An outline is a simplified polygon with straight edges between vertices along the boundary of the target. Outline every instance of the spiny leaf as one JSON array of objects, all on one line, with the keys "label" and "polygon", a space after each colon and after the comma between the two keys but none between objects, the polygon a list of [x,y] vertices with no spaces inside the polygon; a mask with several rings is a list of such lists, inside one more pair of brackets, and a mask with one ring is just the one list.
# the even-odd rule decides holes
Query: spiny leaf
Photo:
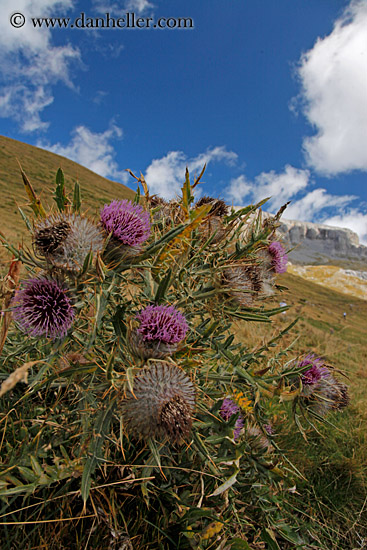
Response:
[{"label": "spiny leaf", "polygon": [[170,283],[172,274],[172,270],[168,268],[166,275],[162,278],[161,282],[160,282],[155,296],[155,300],[154,300],[156,304],[160,304],[163,299],[168,288]]},{"label": "spiny leaf", "polygon": [[65,190],[65,182],[64,178],[63,171],[59,168],[56,175],[56,187],[54,197],[53,197],[56,203],[58,208],[61,212],[65,210],[65,208],[70,202],[66,195]]},{"label": "spiny leaf", "polygon": [[193,186],[192,184],[192,189],[193,189],[199,184],[204,173],[206,169],[206,163],[205,163],[198,177],[196,178],[195,179]]},{"label": "spiny leaf", "polygon": [[125,312],[126,308],[123,306],[117,306],[116,309],[114,316],[112,318],[112,323],[117,337],[120,338],[124,339],[126,335],[127,329],[125,321]]},{"label": "spiny leaf", "polygon": [[140,194],[140,189],[138,186],[136,193],[134,197],[133,203],[135,204],[139,204],[140,200],[141,192]]},{"label": "spiny leaf", "polygon": [[18,205],[18,209],[21,215],[21,216],[27,227],[31,234],[33,231],[33,229],[31,224],[27,216],[26,215]]},{"label": "spiny leaf", "polygon": [[237,470],[223,483],[212,493],[208,497],[217,496],[221,494],[227,490],[235,484],[237,480],[237,476],[239,472],[239,469],[235,469]]},{"label": "spiny leaf", "polygon": [[81,192],[79,184],[77,180],[74,185],[73,201],[73,205],[72,206],[73,212],[78,213],[80,212],[81,204]]},{"label": "spiny leaf", "polygon": [[25,188],[30,201],[30,206],[34,212],[37,217],[41,217],[46,218],[46,213],[42,205],[40,199],[36,195],[34,190],[28,178],[19,164],[20,168],[22,177]]},{"label": "spiny leaf", "polygon": [[182,188],[182,208],[185,214],[186,221],[188,218],[189,220],[189,210],[191,202],[192,196],[191,191],[191,187],[188,168],[186,167],[185,177],[185,181],[184,184]]},{"label": "spiny leaf", "polygon": [[165,477],[165,476],[162,470],[161,463],[160,451],[157,446],[156,441],[152,438],[148,438],[148,445],[151,451],[152,456],[155,460],[156,464],[160,470],[161,474]]},{"label": "spiny leaf", "polygon": [[101,458],[102,449],[105,437],[107,435],[112,417],[115,402],[112,400],[108,407],[100,412],[98,415],[95,423],[94,434],[89,450],[89,455],[85,463],[82,476],[81,485],[81,493],[84,505],[88,499],[91,485],[92,477],[91,477],[95,470]]},{"label": "spiny leaf", "polygon": [[186,224],[176,238],[175,238],[165,247],[163,251],[159,256],[156,265],[159,266],[163,261],[169,257],[173,260],[175,256],[185,253],[184,252],[188,249],[190,237],[193,230],[200,225],[201,222],[210,210],[211,206],[210,204],[204,204],[197,209],[192,212],[192,221],[188,224]]}]

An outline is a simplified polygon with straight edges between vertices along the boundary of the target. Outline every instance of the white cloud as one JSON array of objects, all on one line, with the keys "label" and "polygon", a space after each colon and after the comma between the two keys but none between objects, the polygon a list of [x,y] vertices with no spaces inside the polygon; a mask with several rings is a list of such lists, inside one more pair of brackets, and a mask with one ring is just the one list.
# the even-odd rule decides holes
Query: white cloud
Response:
[{"label": "white cloud", "polygon": [[243,205],[246,199],[251,197],[253,189],[253,184],[243,175],[239,176],[239,177],[231,179],[229,186],[224,191],[227,198],[232,202],[234,206],[239,206]]},{"label": "white cloud", "polygon": [[367,54],[367,2],[363,0],[354,0],[340,19],[336,21],[333,31],[328,36],[318,39],[313,48],[302,56],[298,72],[302,85],[301,95],[304,113],[308,120],[317,131],[316,135],[305,138],[303,146],[308,164],[318,172],[329,175],[356,170],[367,170]]},{"label": "white cloud", "polygon": [[[19,123],[23,131],[28,132],[47,129],[48,124],[41,120],[41,114],[44,109],[53,102],[52,86],[61,82],[68,86],[72,87],[70,69],[73,64],[80,61],[80,52],[69,44],[62,46],[53,46],[51,30],[44,28],[34,28],[30,21],[30,17],[66,16],[68,8],[72,7],[72,0],[17,0],[16,7],[13,0],[2,0],[2,17],[0,21],[0,68],[5,86],[3,86],[0,95],[0,116],[13,118]],[[25,25],[21,28],[15,28],[11,26],[9,18],[15,11],[24,15],[26,19]]]},{"label": "white cloud", "polygon": [[147,0],[126,0],[121,6],[121,2],[117,3],[109,0],[92,0],[92,3],[95,9],[96,9],[101,13],[110,13],[111,16],[121,13],[123,11],[132,12],[140,14],[155,7],[153,4]]},{"label": "white cloud", "polygon": [[[251,181],[243,175],[231,180],[230,184],[225,191],[226,197],[236,206],[243,206],[249,203],[255,203],[267,197],[272,197],[264,206],[264,210],[274,213],[286,202],[291,201],[284,214],[283,218],[304,221],[320,222],[352,229],[359,235],[361,242],[367,242],[367,214],[362,213],[355,209],[349,209],[347,213],[344,212],[345,207],[358,197],[351,195],[333,195],[321,188],[309,190],[310,180],[310,174],[309,170],[296,169],[290,165],[286,165],[284,171],[280,173],[272,171],[260,174]],[[337,209],[337,214],[328,217],[323,212],[330,208]]]},{"label": "white cloud", "polygon": [[298,193],[306,188],[309,182],[310,174],[308,170],[297,169],[287,164],[281,174],[274,171],[264,172],[255,177],[254,182],[250,181],[243,175],[235,179],[231,180],[230,184],[226,191],[226,195],[234,204],[239,206],[243,203],[245,199],[257,202],[267,197],[271,197],[271,199],[267,204],[266,208],[272,211],[276,210]]},{"label": "white cloud", "polygon": [[145,11],[154,7],[154,5],[147,0],[128,0],[125,5],[125,9],[126,9],[133,12],[143,13]]},{"label": "white cloud", "polygon": [[227,150],[222,146],[217,146],[206,151],[193,158],[188,159],[182,151],[171,151],[165,156],[161,158],[153,160],[146,170],[145,177],[151,193],[157,194],[169,200],[179,194],[184,181],[186,165],[192,176],[196,173],[198,175],[205,164],[212,162],[224,162],[228,164],[233,164],[237,158],[237,154]]},{"label": "white cloud", "polygon": [[108,177],[122,181],[126,183],[128,177],[127,172],[120,170],[115,159],[115,151],[113,145],[109,142],[116,139],[121,139],[122,135],[122,130],[115,125],[111,125],[109,129],[101,133],[96,133],[82,125],[75,128],[70,143],[65,146],[59,143],[52,145],[46,142],[39,141],[37,145],[52,152],[68,158],[77,162],[104,177]]},{"label": "white cloud", "polygon": [[330,225],[344,228],[348,228],[352,230],[358,234],[360,242],[365,245],[367,245],[367,214],[361,212],[356,209],[351,209],[347,212],[324,219],[323,223]]},{"label": "white cloud", "polygon": [[310,174],[308,170],[297,169],[287,164],[283,173],[278,174],[274,171],[264,172],[257,176],[256,176],[253,188],[253,197],[256,202],[266,197],[272,197],[269,203],[272,210],[276,210],[302,190],[306,188],[309,182]]},{"label": "white cloud", "polygon": [[319,212],[325,208],[333,207],[342,208],[356,198],[355,196],[347,195],[338,196],[329,194],[325,189],[318,188],[307,193],[304,197],[291,203],[287,208],[285,216],[290,219],[294,219],[306,221],[312,221]]}]

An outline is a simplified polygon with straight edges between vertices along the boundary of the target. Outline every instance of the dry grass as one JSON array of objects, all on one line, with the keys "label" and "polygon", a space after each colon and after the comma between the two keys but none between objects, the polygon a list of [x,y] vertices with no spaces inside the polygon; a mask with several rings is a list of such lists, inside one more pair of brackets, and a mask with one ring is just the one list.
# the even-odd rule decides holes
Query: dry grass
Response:
[{"label": "dry grass", "polygon": [[[365,412],[364,396],[367,389],[367,326],[366,322],[367,314],[367,301],[352,297],[305,280],[292,274],[286,274],[278,278],[278,283],[289,288],[278,295],[274,306],[283,300],[292,307],[283,315],[278,315],[270,326],[246,322],[238,325],[237,339],[247,342],[250,347],[255,347],[266,342],[280,330],[296,318],[300,319],[294,329],[281,341],[280,346],[289,345],[298,336],[293,348],[296,353],[312,352],[326,358],[328,362],[346,373],[350,378],[349,383],[354,402],[360,409],[361,413]],[[347,315],[345,320],[343,316],[345,311]]]},{"label": "dry grass", "polygon": [[[307,443],[295,429],[293,423],[281,425],[283,433],[279,441],[292,450],[288,456],[305,477],[306,481],[297,483],[298,494],[292,496],[295,511],[303,510],[305,520],[313,517],[313,525],[318,530],[327,550],[366,548],[367,526],[366,494],[367,490],[367,432],[366,427],[367,413],[366,409],[367,375],[367,301],[343,294],[290,274],[279,277],[279,283],[289,288],[276,298],[286,301],[292,307],[286,314],[277,316],[271,326],[252,323],[238,324],[237,338],[248,343],[250,348],[263,344],[298,316],[299,320],[293,329],[279,344],[279,350],[294,342],[292,357],[298,354],[312,352],[325,358],[327,362],[346,374],[352,403],[344,412],[331,415],[331,423],[319,426],[319,434],[310,429]],[[348,317],[343,318],[344,311]]]},{"label": "dry grass", "polygon": [[[313,352],[326,358],[329,363],[342,370],[348,375],[352,404],[348,411],[332,419],[337,430],[326,425],[310,444],[305,444],[297,433],[287,434],[288,444],[293,441],[293,460],[309,481],[300,491],[303,499],[308,494],[309,502],[302,502],[300,506],[307,512],[314,515],[324,531],[330,528],[330,540],[335,537],[335,546],[328,543],[324,550],[352,549],[367,530],[363,509],[367,475],[366,469],[367,453],[365,395],[367,387],[367,302],[320,286],[291,274],[280,276],[278,283],[289,287],[276,297],[273,305],[277,306],[282,299],[292,306],[286,314],[275,317],[272,325],[247,322],[238,323],[237,338],[253,348],[268,341],[295,318],[299,318],[298,324],[279,344],[279,350],[295,341],[292,355]],[[20,160],[23,168],[41,198],[46,197],[48,189],[54,188],[55,172],[61,165],[69,190],[77,177],[81,184],[84,204],[93,212],[103,203],[112,199],[132,198],[133,192],[124,186],[104,179],[73,162],[48,152],[0,136],[0,160],[2,167],[0,182],[1,229],[13,244],[27,234],[18,212],[15,201],[22,206],[26,204],[24,191],[16,158]],[[343,319],[343,312],[347,312],[347,318]],[[295,500],[295,508],[300,504]]]},{"label": "dry grass", "polygon": [[[0,135],[0,208],[1,230],[9,241],[14,244],[26,237],[27,232],[25,226],[20,217],[17,204],[29,214],[31,210],[26,206],[27,202],[18,162],[19,161],[32,184],[38,196],[48,204],[46,197],[50,196],[49,190],[55,188],[55,177],[57,170],[61,167],[64,173],[67,188],[71,193],[76,180],[80,182],[82,190],[83,209],[88,208],[93,215],[104,203],[114,199],[132,199],[135,192],[124,185],[106,179],[74,162],[63,157],[44,150]],[[2,260],[6,256],[2,253],[0,257]]]}]

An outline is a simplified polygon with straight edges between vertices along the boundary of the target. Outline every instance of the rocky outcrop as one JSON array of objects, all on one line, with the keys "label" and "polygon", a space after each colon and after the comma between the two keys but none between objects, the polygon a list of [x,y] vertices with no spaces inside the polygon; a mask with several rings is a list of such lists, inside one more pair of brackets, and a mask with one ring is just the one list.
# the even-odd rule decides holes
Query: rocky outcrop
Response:
[{"label": "rocky outcrop", "polygon": [[296,264],[307,264],[320,265],[334,263],[348,267],[365,270],[367,269],[367,247],[360,244],[357,234],[348,229],[340,228],[307,222],[285,220],[281,219],[279,230],[287,247],[293,249],[289,255],[290,261]]}]

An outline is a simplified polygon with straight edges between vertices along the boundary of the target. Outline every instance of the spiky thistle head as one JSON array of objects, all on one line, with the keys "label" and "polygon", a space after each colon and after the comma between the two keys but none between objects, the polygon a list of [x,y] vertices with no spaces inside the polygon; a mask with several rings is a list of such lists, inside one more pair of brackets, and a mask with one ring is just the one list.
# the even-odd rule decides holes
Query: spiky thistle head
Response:
[{"label": "spiky thistle head", "polygon": [[223,402],[219,411],[220,416],[226,421],[229,421],[233,415],[238,414],[238,418],[236,420],[233,435],[234,440],[238,439],[244,426],[244,418],[240,411],[240,407],[230,398],[226,397]]},{"label": "spiky thistle head", "polygon": [[[326,377],[330,375],[330,371],[327,367],[323,366],[325,362],[322,358],[320,358],[313,354],[307,354],[302,360],[297,363],[297,368],[300,369],[304,367],[309,367],[302,374],[301,378],[303,386],[315,386],[321,379]],[[312,390],[312,388],[309,389]]]},{"label": "spiky thistle head", "polygon": [[149,205],[152,212],[153,222],[159,222],[164,221],[169,222],[171,213],[170,203],[165,200],[161,197],[157,195],[149,196]]},{"label": "spiky thistle head", "polygon": [[271,424],[269,422],[268,424],[264,424],[263,429],[264,427],[264,429],[268,435],[274,435],[274,430]]},{"label": "spiky thistle head", "polygon": [[[245,436],[250,446],[254,451],[263,453],[273,449],[272,445],[268,438],[267,438],[259,427],[253,422],[249,422],[246,426],[245,431]],[[264,429],[269,433],[265,428]]]},{"label": "spiky thistle head", "polygon": [[183,370],[171,363],[158,361],[144,368],[135,376],[133,384],[133,394],[130,390],[122,402],[122,416],[127,432],[134,436],[144,439],[154,436],[159,439],[166,439],[178,443],[189,435],[192,423],[192,417],[195,407],[195,391],[193,383]]},{"label": "spiky thistle head", "polygon": [[44,258],[55,267],[68,272],[78,272],[82,268],[87,255],[91,252],[94,254],[103,250],[104,238],[99,228],[87,218],[76,214],[69,214],[61,212],[36,221],[34,226],[33,237],[33,245],[38,255]]},{"label": "spiky thistle head", "polygon": [[173,306],[155,305],[151,305],[142,310],[135,318],[137,325],[131,330],[129,339],[132,350],[136,355],[145,359],[150,358],[162,358],[177,351],[179,345],[184,339],[188,329],[188,325],[184,315]]},{"label": "spiky thistle head", "polygon": [[263,291],[263,282],[261,276],[261,272],[257,265],[245,264],[239,264],[237,265],[229,266],[223,270],[222,285],[228,294],[235,302],[244,307],[248,307],[252,306],[257,297],[261,295]]},{"label": "spiky thistle head", "polygon": [[332,410],[341,410],[349,404],[349,395],[347,386],[339,381],[330,373],[329,375],[322,378],[319,381],[313,388],[313,392],[302,392],[305,397],[304,398],[307,405],[312,411],[323,417],[327,415]]},{"label": "spiky thistle head", "polygon": [[113,239],[119,243],[131,247],[138,247],[150,237],[151,226],[148,212],[144,210],[142,206],[127,200],[120,201],[114,200],[109,204],[104,206],[101,210],[100,218],[101,223],[107,234],[111,234]]},{"label": "spiky thistle head", "polygon": [[12,301],[12,305],[13,315],[21,330],[34,337],[43,337],[54,339],[64,337],[71,326],[75,315],[74,308],[66,290],[58,281],[43,277],[29,279],[24,282],[21,289],[16,293]]},{"label": "spiky thistle head", "polygon": [[228,205],[224,201],[220,199],[213,198],[208,196],[203,196],[197,201],[196,206],[197,208],[205,204],[212,204],[211,208],[209,212],[209,215],[217,216],[222,218],[228,215],[229,209]]},{"label": "spiky thistle head", "polygon": [[209,216],[204,219],[198,228],[198,232],[202,240],[206,240],[211,237],[210,245],[217,244],[223,240],[227,234],[227,230],[223,225],[221,218],[216,216]]},{"label": "spiky thistle head", "polygon": [[301,397],[309,408],[320,416],[324,416],[331,410],[341,410],[349,404],[348,387],[335,378],[332,371],[332,367],[326,366],[324,360],[315,356],[314,354],[309,354],[297,363],[297,368],[310,367],[301,374],[302,388]]},{"label": "spiky thistle head", "polygon": [[223,224],[223,219],[228,213],[228,207],[224,201],[219,199],[215,199],[207,196],[205,196],[198,200],[195,206],[198,208],[204,205],[210,204],[211,207],[207,216],[202,222],[198,228],[198,232],[202,239],[206,240],[212,237],[211,244],[217,244],[227,235],[227,231]]},{"label": "spiky thistle head", "polygon": [[286,252],[282,244],[278,241],[274,241],[269,244],[268,251],[271,257],[271,264],[274,271],[279,274],[287,272],[287,267],[288,257]]}]

